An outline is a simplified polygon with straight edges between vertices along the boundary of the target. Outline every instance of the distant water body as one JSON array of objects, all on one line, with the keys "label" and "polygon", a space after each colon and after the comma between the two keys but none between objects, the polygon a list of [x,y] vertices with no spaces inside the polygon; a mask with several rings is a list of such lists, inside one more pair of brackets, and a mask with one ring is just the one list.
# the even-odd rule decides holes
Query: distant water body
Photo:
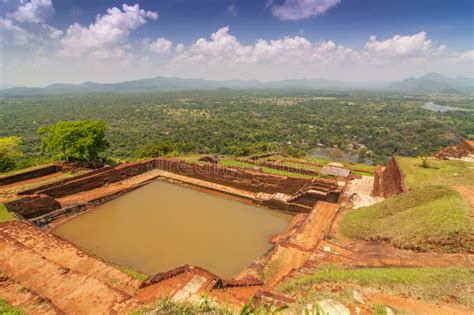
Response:
[{"label": "distant water body", "polygon": [[454,107],[445,105],[442,105],[436,104],[432,102],[426,102],[423,107],[424,108],[433,111],[440,112],[444,112],[460,110],[463,111],[464,109]]},{"label": "distant water body", "polygon": [[[342,152],[342,156],[335,160],[339,161],[357,163],[362,163],[368,165],[374,165],[373,161],[369,159],[365,159],[364,161],[360,161],[359,155],[357,152],[353,151],[349,151],[347,152]],[[329,160],[333,160],[335,159],[331,157],[331,149],[329,148],[314,148],[309,152],[309,156],[317,158],[321,158]]]}]

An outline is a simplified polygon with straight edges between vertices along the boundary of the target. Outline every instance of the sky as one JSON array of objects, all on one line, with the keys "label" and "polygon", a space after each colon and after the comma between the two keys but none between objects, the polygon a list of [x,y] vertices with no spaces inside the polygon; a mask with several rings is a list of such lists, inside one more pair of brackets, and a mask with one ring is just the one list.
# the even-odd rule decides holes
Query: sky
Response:
[{"label": "sky", "polygon": [[347,81],[370,82],[384,82],[419,76],[431,72],[438,72],[451,76],[474,77],[474,1],[470,0],[141,0],[0,0],[0,86],[45,86],[52,83],[115,82],[160,76],[220,80],[240,79],[268,81],[286,79],[320,78]]}]

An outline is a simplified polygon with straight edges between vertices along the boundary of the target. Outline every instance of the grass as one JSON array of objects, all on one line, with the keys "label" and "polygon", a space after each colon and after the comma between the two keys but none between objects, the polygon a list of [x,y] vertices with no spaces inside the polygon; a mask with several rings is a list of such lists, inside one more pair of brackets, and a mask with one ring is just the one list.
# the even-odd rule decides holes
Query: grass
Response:
[{"label": "grass", "polygon": [[253,298],[248,301],[241,309],[227,308],[218,306],[210,299],[205,292],[201,297],[200,303],[191,303],[186,301],[182,302],[175,302],[169,299],[161,299],[157,300],[154,306],[147,306],[139,309],[133,310],[128,315],[163,314],[201,314],[224,315],[240,314],[243,315],[258,315],[279,314],[288,308],[287,306],[277,307],[271,303],[268,305],[260,304],[256,306],[251,305]]},{"label": "grass", "polygon": [[20,315],[25,314],[23,311],[8,304],[6,300],[0,299],[0,314],[16,315]]},{"label": "grass", "polygon": [[461,161],[441,160],[428,160],[430,168],[424,168],[420,166],[422,162],[422,158],[397,157],[397,160],[405,175],[405,182],[408,188],[412,189],[424,187],[432,185],[455,186],[455,185],[474,186],[474,169],[471,163]]},{"label": "grass", "polygon": [[368,240],[380,239],[388,241],[400,248],[422,251],[439,251],[447,253],[470,251],[474,246],[474,226],[470,214],[470,209],[466,201],[455,191],[447,187],[437,186],[430,186],[398,195],[371,206],[352,210],[345,215],[341,223],[341,233],[350,238]]},{"label": "grass", "polygon": [[15,220],[16,218],[8,211],[3,203],[0,203],[0,223]]},{"label": "grass", "polygon": [[84,174],[91,171],[87,170],[82,170],[74,173],[70,172],[63,173],[58,176],[53,177],[39,180],[36,180],[32,182],[28,182],[25,184],[18,183],[14,185],[7,189],[4,189],[0,194],[5,194],[5,195],[17,193],[21,191],[36,188],[45,185],[51,184],[66,179]]},{"label": "grass", "polygon": [[420,298],[428,302],[440,302],[444,303],[448,300],[452,301],[454,297],[455,304],[470,306],[474,304],[473,298],[470,294],[474,288],[474,273],[468,269],[458,268],[363,268],[357,269],[329,266],[315,269],[312,275],[304,275],[285,283],[280,284],[278,288],[281,291],[288,294],[306,291],[314,285],[322,282],[339,284],[346,288],[352,286],[360,286],[379,290],[393,294],[408,294],[416,298]]},{"label": "grass", "polygon": [[372,315],[386,315],[387,313],[386,306],[381,304],[374,304],[371,309]]},{"label": "grass", "polygon": [[216,309],[209,307],[210,308],[205,308],[198,304],[194,304],[187,302],[174,302],[169,299],[162,299],[157,301],[155,305],[151,307],[146,307],[139,309],[134,310],[128,314],[130,315],[161,314],[226,314],[223,312],[221,312]]},{"label": "grass", "polygon": [[313,178],[313,176],[302,174],[295,173],[284,171],[274,169],[266,167],[254,165],[252,164],[238,161],[228,158],[219,161],[219,165],[224,166],[241,168],[245,168],[247,169],[251,168],[258,167],[260,168],[262,172],[270,174],[290,177],[309,178]]},{"label": "grass", "polygon": [[187,155],[179,156],[179,158],[187,162],[194,163],[202,163],[198,160],[204,156],[205,155],[199,154],[191,154]]},{"label": "grass", "polygon": [[148,275],[130,268],[122,266],[117,266],[118,269],[124,273],[140,281],[142,281],[148,278]]}]

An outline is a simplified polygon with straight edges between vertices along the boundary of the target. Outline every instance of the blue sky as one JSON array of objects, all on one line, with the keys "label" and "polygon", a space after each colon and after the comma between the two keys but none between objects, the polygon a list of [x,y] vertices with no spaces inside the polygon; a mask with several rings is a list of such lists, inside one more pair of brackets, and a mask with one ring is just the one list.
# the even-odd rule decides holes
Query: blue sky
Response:
[{"label": "blue sky", "polygon": [[474,41],[473,36],[473,1],[455,0],[205,0],[157,0],[129,1],[107,0],[2,0],[0,6],[0,27],[2,38],[2,84],[20,84],[43,85],[55,82],[79,82],[88,80],[106,82],[161,75],[215,79],[272,79],[317,77],[364,81],[388,81],[435,71],[453,75],[473,76]]}]

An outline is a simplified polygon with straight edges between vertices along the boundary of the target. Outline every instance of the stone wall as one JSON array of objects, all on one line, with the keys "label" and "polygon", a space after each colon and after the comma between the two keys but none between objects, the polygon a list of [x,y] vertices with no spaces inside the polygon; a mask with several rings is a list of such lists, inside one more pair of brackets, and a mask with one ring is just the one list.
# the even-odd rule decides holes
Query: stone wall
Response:
[{"label": "stone wall", "polygon": [[110,170],[114,168],[111,166],[107,166],[99,169],[97,169],[93,171],[87,172],[83,174],[68,178],[48,184],[37,187],[19,192],[18,195],[28,195],[41,193],[47,189],[51,189],[55,187],[59,187],[64,185],[70,182],[76,181],[82,178],[90,177]]},{"label": "stone wall", "polygon": [[0,178],[0,186],[8,185],[22,181],[31,179],[52,174],[61,171],[61,166],[57,165],[51,165],[39,168],[29,171]]},{"label": "stone wall", "polygon": [[[109,167],[76,177],[54,184],[41,187],[28,191],[30,193],[44,194],[54,198],[58,198],[101,187],[107,184],[117,182],[127,178],[135,176],[146,172],[154,168],[152,163],[149,161],[140,161],[136,162],[133,162],[121,164],[115,167]],[[21,192],[24,194],[28,192]]]},{"label": "stone wall", "polygon": [[294,173],[312,176],[316,176],[320,173],[318,171],[303,168],[295,167],[267,161],[259,161],[248,159],[237,159],[235,160],[250,164],[257,165],[255,166],[260,167],[262,166],[281,171]]},{"label": "stone wall", "polygon": [[385,168],[378,166],[375,173],[374,184],[372,192],[372,196],[382,197],[386,198],[406,191],[407,190],[404,183],[404,175],[398,163],[393,156],[388,162]]},{"label": "stone wall", "polygon": [[[52,198],[59,198],[98,188],[128,178],[139,175],[154,169],[159,169],[178,174],[251,192],[272,194],[281,193],[292,196],[300,193],[307,188],[317,188],[328,192],[327,196],[322,197],[314,196],[301,196],[304,200],[279,204],[277,208],[295,212],[308,212],[318,199],[336,202],[339,191],[332,193],[337,187],[337,182],[332,180],[313,178],[298,178],[266,174],[245,169],[239,169],[220,166],[213,164],[196,164],[173,158],[160,158],[150,160],[127,163],[112,167],[108,167],[75,177],[22,192],[28,196],[21,199],[20,208],[28,208],[28,211],[24,210],[14,211],[28,218],[38,217],[60,208],[58,203]],[[268,206],[275,207],[274,201],[268,201]],[[42,198],[34,197],[39,194]]]},{"label": "stone wall", "polygon": [[61,206],[58,201],[48,196],[44,195],[34,195],[28,196],[4,204],[8,210],[14,212],[19,215],[27,219],[34,218],[48,213],[61,208]]},{"label": "stone wall", "polygon": [[294,194],[301,189],[312,184],[312,179],[290,177],[266,174],[245,169],[230,168],[211,164],[202,165],[186,162],[179,159],[160,158],[156,160],[156,167],[166,171],[207,181],[239,189],[255,192],[275,193],[279,192],[287,194]]}]

